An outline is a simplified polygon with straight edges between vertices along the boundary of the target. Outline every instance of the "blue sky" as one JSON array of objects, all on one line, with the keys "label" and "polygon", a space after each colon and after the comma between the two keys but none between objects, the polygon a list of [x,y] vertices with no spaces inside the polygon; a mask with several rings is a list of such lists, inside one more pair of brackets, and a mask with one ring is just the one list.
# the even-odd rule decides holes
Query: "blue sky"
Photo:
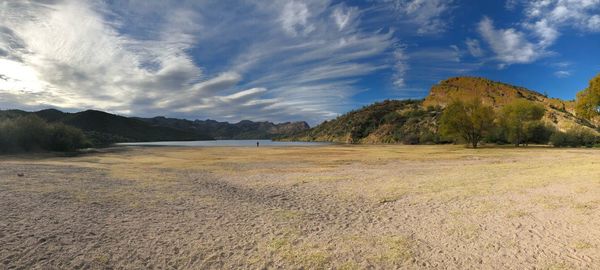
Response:
[{"label": "blue sky", "polygon": [[232,0],[168,1],[126,0],[94,1],[72,0],[0,0],[0,108],[38,109],[51,107],[71,111],[98,109],[125,115],[148,116],[162,115],[194,119],[212,119],[235,122],[243,119],[281,121],[306,120],[312,125],[375,101],[387,99],[424,98],[433,84],[452,76],[480,76],[521,86],[564,99],[572,99],[600,69],[600,0],[500,0],[496,1],[402,0],[331,1],[323,0]]}]

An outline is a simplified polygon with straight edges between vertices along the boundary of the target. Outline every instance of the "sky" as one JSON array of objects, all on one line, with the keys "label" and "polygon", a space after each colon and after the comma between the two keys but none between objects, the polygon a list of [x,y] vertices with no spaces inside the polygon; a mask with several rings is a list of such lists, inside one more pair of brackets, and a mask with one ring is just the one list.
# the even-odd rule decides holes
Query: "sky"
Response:
[{"label": "sky", "polygon": [[312,125],[369,104],[386,99],[424,98],[433,84],[453,76],[477,76],[521,86],[562,99],[573,99],[600,70],[600,0],[375,0],[353,1],[324,0],[13,0],[0,0],[0,109],[20,109],[31,110],[54,108],[69,111],[95,109],[128,116],[162,116],[235,122],[245,119],[277,122],[305,120]]}]

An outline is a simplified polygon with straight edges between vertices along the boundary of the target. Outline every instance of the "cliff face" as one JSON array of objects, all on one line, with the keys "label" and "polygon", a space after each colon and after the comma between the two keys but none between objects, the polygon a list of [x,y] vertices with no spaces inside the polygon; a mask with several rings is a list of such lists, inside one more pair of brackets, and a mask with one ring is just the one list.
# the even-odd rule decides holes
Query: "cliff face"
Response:
[{"label": "cliff face", "polygon": [[546,109],[546,113],[543,119],[546,123],[555,126],[560,130],[564,131],[576,126],[584,126],[588,128],[596,128],[593,124],[575,116],[575,101],[566,101],[555,98],[550,98],[537,92],[529,90],[525,88],[511,85],[482,78],[468,77],[458,77],[445,80],[432,87],[430,92],[423,102],[423,106],[439,106],[444,107],[453,100],[457,99],[466,101],[478,96],[484,104],[494,107],[496,110],[500,110],[503,106],[517,99],[525,99],[543,105]]}]

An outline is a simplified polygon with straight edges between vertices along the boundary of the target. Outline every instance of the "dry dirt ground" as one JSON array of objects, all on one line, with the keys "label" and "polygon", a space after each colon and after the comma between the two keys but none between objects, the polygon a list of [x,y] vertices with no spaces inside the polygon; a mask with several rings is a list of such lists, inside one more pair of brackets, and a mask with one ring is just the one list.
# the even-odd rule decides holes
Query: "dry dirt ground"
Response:
[{"label": "dry dirt ground", "polygon": [[0,158],[0,269],[64,269],[81,268],[238,269],[276,268],[287,269],[363,269],[367,268],[446,269],[600,269],[600,150],[585,149],[511,148],[466,149],[459,146],[322,146],[318,147],[250,148],[134,148],[67,158],[63,157],[17,156]]}]

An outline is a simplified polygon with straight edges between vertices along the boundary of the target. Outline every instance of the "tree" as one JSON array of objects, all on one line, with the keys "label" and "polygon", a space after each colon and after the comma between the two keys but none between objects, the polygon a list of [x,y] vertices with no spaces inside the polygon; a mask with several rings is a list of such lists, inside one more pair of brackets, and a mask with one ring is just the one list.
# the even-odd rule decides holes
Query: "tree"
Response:
[{"label": "tree", "polygon": [[517,147],[521,144],[525,144],[529,142],[532,137],[530,133],[536,130],[535,127],[541,125],[540,121],[545,113],[545,109],[543,106],[524,99],[518,99],[503,107],[500,114],[500,120],[499,118],[500,125],[507,137],[507,140],[514,143]]},{"label": "tree", "polygon": [[588,88],[582,91],[577,94],[576,105],[576,112],[577,116],[589,120],[595,117],[600,115],[600,110],[599,112],[600,104],[600,74],[593,78],[590,82]]},{"label": "tree", "polygon": [[443,134],[450,136],[463,139],[474,148],[477,148],[478,144],[481,140],[494,126],[494,112],[492,107],[483,105],[479,99],[474,99],[474,100],[467,102],[456,100],[449,104],[444,111],[440,120],[440,127]]}]

